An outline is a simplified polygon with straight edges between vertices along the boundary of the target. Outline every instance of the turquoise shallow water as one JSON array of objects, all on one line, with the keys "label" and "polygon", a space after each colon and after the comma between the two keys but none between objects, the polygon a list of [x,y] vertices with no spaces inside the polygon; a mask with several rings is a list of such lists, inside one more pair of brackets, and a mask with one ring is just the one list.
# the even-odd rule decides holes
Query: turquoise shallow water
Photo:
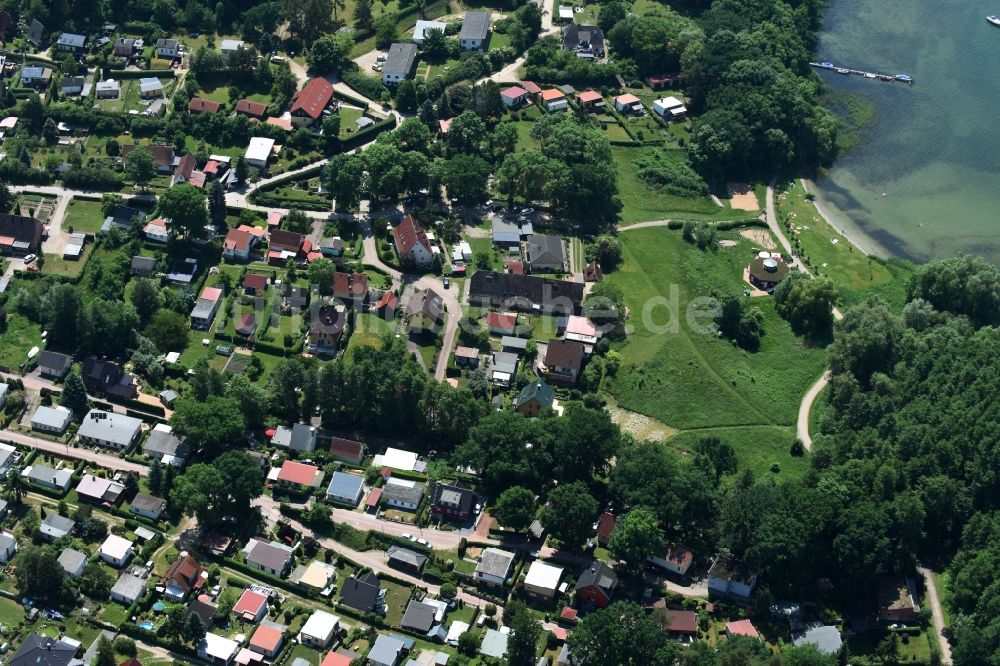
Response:
[{"label": "turquoise shallow water", "polygon": [[859,94],[872,102],[877,110],[873,124],[865,129],[861,143],[817,179],[818,197],[839,225],[876,252],[920,260],[963,253],[980,255],[1000,264],[1000,67],[1000,29],[987,24],[985,15],[1000,14],[1000,0],[832,0],[826,9],[819,58],[859,69],[911,74],[916,81],[913,87],[824,72],[822,76],[836,88]]}]

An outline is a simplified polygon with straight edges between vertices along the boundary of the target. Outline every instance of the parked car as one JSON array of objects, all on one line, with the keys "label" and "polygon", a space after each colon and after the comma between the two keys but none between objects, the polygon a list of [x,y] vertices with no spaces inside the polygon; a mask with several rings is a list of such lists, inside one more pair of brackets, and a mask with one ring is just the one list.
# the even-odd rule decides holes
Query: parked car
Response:
[{"label": "parked car", "polygon": [[387,54],[383,53],[379,53],[376,58],[377,62],[385,62],[387,59]]},{"label": "parked car", "polygon": [[443,285],[446,289],[450,287],[450,278],[451,277],[445,276],[443,280]]},{"label": "parked car", "polygon": [[37,260],[37,256],[34,254],[29,254],[25,256],[23,260],[25,265],[29,265]]}]

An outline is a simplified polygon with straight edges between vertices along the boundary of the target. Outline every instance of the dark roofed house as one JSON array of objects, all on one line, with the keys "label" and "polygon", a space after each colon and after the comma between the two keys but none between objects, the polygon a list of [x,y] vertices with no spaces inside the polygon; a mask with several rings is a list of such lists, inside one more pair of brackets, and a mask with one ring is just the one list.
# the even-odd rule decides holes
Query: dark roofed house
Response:
[{"label": "dark roofed house", "polygon": [[444,317],[445,308],[442,297],[429,288],[414,293],[407,302],[405,316],[408,321],[409,330],[413,332],[435,331]]},{"label": "dark roofed house", "polygon": [[667,624],[666,629],[669,634],[686,639],[694,638],[697,634],[698,628],[698,622],[697,615],[694,611],[682,610],[665,610],[665,617]]},{"label": "dark roofed house", "polygon": [[138,395],[138,388],[132,375],[126,372],[116,363],[103,359],[99,359],[94,356],[90,356],[85,359],[82,367],[81,376],[88,393],[99,396],[110,395],[125,399],[135,399]]},{"label": "dark roofed house", "polygon": [[595,282],[600,281],[603,277],[603,272],[597,261],[592,261],[586,266],[584,273],[584,278],[585,282]]},{"label": "dark roofed house", "polygon": [[472,515],[477,497],[473,491],[460,485],[437,482],[433,486],[430,509],[432,516],[439,518],[457,519],[464,522]]},{"label": "dark roofed house", "polygon": [[397,546],[391,546],[387,551],[388,562],[391,566],[413,572],[419,575],[428,560],[428,557],[415,551]]},{"label": "dark roofed house", "polygon": [[330,453],[336,458],[359,466],[364,456],[364,445],[360,442],[338,437],[331,438]]},{"label": "dark roofed house", "polygon": [[380,583],[378,578],[374,573],[369,571],[357,577],[351,576],[344,583],[341,595],[341,603],[344,605],[364,613],[375,612],[381,604],[380,589]]},{"label": "dark roofed house", "polygon": [[546,410],[552,408],[555,398],[552,389],[543,380],[538,380],[525,385],[518,396],[515,402],[515,410],[527,417],[537,417]]},{"label": "dark roofed house", "polygon": [[733,597],[744,600],[749,599],[756,584],[757,575],[730,553],[721,553],[716,558],[709,570],[707,583],[710,595],[714,594],[725,597]]},{"label": "dark roofed house", "polygon": [[325,305],[319,306],[314,303],[312,321],[309,328],[308,341],[310,352],[331,355],[335,354],[339,348],[340,342],[346,327],[347,318],[345,308],[341,306]]},{"label": "dark roofed house", "polygon": [[0,214],[0,255],[24,256],[31,253],[35,253],[39,250],[42,236],[42,225],[40,221],[31,217],[7,214]]},{"label": "dark roofed house", "polygon": [[38,366],[40,373],[43,377],[50,378],[61,379],[68,371],[71,366],[73,361],[72,357],[62,353],[45,350],[39,354],[38,361]]},{"label": "dark roofed house", "polygon": [[584,284],[575,282],[525,275],[478,270],[473,274],[470,284],[469,298],[472,305],[490,308],[504,308],[551,313],[573,314],[579,307],[583,299]]},{"label": "dark roofed house", "polygon": [[576,383],[584,362],[585,347],[581,342],[562,340],[551,340],[547,346],[544,362],[550,380],[560,383]]},{"label": "dark roofed house", "polygon": [[292,560],[291,548],[287,549],[278,544],[257,540],[247,554],[246,561],[247,565],[273,575],[280,577],[286,574]]},{"label": "dark roofed house", "polygon": [[603,58],[605,54],[605,40],[603,30],[597,26],[574,25],[564,26],[562,31],[563,49],[574,52],[578,58],[596,59]]},{"label": "dark roofed house", "polygon": [[424,488],[423,484],[392,479],[382,487],[381,500],[384,503],[392,507],[406,510],[415,511],[418,507],[423,497],[424,492]]},{"label": "dark roofed house", "polygon": [[531,272],[550,272],[560,273],[565,272],[566,258],[564,244],[560,237],[548,235],[532,234],[525,243],[525,256],[527,268]]},{"label": "dark roofed house", "polygon": [[749,281],[753,286],[766,291],[772,289],[786,277],[790,271],[788,264],[778,258],[766,256],[767,252],[763,252],[748,266],[748,275]]},{"label": "dark roofed house", "polygon": [[322,77],[312,78],[301,90],[294,94],[290,111],[293,125],[300,126],[310,125],[318,121],[333,97],[334,89],[332,84]]},{"label": "dark roofed house", "polygon": [[879,619],[888,622],[909,622],[916,618],[920,610],[918,603],[914,582],[910,577],[882,577],[879,582],[878,600],[879,606]]},{"label": "dark roofed house", "polygon": [[156,258],[137,255],[132,258],[131,265],[131,271],[133,275],[140,276],[149,276],[155,271],[157,264]]},{"label": "dark roofed house", "polygon": [[592,605],[597,608],[603,608],[607,606],[611,599],[618,582],[618,577],[612,568],[603,562],[595,561],[580,574],[575,589],[577,596],[577,606],[586,605]]},{"label": "dark roofed house", "polygon": [[157,497],[140,492],[136,494],[130,506],[130,511],[135,514],[149,518],[157,521],[166,509],[167,503],[163,498]]},{"label": "dark roofed house", "polygon": [[407,607],[399,627],[420,634],[426,634],[434,624],[436,608],[415,599],[411,599]]},{"label": "dark roofed house", "polygon": [[8,663],[11,666],[78,666],[84,663],[75,657],[77,646],[51,638],[35,635],[30,635],[24,641]]},{"label": "dark roofed house", "polygon": [[140,210],[127,206],[121,205],[117,205],[105,219],[105,221],[101,228],[102,233],[109,231],[113,226],[117,226],[123,230],[128,230],[137,222],[144,223],[146,215]]}]

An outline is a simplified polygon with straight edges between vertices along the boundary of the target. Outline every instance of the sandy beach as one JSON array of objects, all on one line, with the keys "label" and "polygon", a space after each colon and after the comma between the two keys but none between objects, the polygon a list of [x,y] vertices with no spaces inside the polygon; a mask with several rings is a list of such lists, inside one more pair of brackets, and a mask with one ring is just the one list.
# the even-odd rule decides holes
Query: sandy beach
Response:
[{"label": "sandy beach", "polygon": [[851,219],[845,216],[836,217],[829,208],[825,207],[821,199],[820,191],[812,180],[801,178],[800,182],[805,192],[815,194],[816,198],[813,202],[818,213],[830,227],[845,238],[855,247],[866,255],[887,258],[894,256],[880,244],[867,236]]}]

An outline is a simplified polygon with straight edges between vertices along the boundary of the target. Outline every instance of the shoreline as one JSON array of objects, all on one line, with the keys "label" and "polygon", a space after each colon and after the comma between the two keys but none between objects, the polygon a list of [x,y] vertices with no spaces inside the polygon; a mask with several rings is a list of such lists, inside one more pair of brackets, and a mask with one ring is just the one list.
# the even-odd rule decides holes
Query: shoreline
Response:
[{"label": "shoreline", "polygon": [[836,216],[833,212],[826,209],[820,199],[820,189],[812,179],[800,178],[799,180],[806,194],[813,194],[815,198],[813,202],[816,211],[828,226],[843,237],[866,256],[872,256],[884,259],[897,258],[894,254],[890,252],[883,246],[863,232],[860,227],[844,214],[840,213],[841,220],[839,225],[834,223]]}]

